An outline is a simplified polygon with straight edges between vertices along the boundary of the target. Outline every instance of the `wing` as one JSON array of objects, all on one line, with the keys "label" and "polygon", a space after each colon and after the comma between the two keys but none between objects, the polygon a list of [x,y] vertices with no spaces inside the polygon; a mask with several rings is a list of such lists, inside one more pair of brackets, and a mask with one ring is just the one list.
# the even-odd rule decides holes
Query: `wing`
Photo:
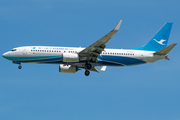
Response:
[{"label": "wing", "polygon": [[103,37],[88,47],[83,50],[79,52],[79,56],[81,57],[85,57],[90,60],[96,61],[98,55],[99,57],[102,51],[103,51],[106,46],[105,44],[116,34],[120,27],[122,20],[120,20],[114,29],[107,34]]}]

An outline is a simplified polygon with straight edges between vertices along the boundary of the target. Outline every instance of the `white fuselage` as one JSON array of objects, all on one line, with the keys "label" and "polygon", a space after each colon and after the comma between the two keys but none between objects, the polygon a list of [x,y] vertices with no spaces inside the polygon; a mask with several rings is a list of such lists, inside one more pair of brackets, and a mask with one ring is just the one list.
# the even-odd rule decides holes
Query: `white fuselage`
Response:
[{"label": "white fuselage", "polygon": [[[73,54],[77,54],[85,48],[77,47],[58,47],[40,46],[27,46],[23,47],[18,47],[11,50],[3,54],[3,57],[16,63],[16,62],[25,63],[37,63],[56,64],[67,64],[67,63],[65,63],[62,61],[64,52],[65,53]],[[105,49],[99,56],[97,61],[93,63],[92,62],[93,66],[124,66],[141,64],[145,63],[154,62],[161,59],[165,59],[165,56],[154,55],[153,53],[155,52],[151,51],[135,50],[121,49]],[[73,62],[69,63],[68,64],[80,66],[81,67],[83,66],[84,62],[83,58],[78,62]]]}]

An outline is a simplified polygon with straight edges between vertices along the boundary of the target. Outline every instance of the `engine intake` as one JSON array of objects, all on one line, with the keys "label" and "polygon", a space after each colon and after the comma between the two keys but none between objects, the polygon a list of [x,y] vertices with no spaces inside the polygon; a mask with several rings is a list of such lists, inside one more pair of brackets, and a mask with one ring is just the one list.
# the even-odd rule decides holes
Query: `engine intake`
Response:
[{"label": "engine intake", "polygon": [[62,61],[65,62],[79,62],[79,55],[78,54],[70,53],[63,53]]},{"label": "engine intake", "polygon": [[60,64],[59,67],[59,72],[66,73],[76,73],[78,70],[79,69],[75,66],[68,65]]}]

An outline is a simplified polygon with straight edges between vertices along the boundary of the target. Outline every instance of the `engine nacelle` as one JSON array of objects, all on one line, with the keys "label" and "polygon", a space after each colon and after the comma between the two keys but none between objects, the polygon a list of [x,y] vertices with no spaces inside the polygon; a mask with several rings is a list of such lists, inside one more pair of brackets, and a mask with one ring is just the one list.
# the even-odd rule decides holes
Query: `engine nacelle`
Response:
[{"label": "engine nacelle", "polygon": [[59,66],[59,72],[66,73],[76,73],[78,69],[77,68],[76,66],[67,65],[61,64]]},{"label": "engine nacelle", "polygon": [[74,53],[63,53],[62,60],[64,62],[79,62],[79,55]]}]

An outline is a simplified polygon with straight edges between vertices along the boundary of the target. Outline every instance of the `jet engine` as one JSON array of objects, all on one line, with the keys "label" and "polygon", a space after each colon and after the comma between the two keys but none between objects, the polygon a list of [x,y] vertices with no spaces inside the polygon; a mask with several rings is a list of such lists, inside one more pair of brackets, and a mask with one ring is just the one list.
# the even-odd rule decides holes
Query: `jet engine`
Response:
[{"label": "jet engine", "polygon": [[78,70],[79,69],[75,66],[68,65],[60,64],[59,67],[59,72],[66,73],[76,73]]},{"label": "jet engine", "polygon": [[79,62],[79,55],[74,53],[63,53],[62,60],[64,62]]}]

